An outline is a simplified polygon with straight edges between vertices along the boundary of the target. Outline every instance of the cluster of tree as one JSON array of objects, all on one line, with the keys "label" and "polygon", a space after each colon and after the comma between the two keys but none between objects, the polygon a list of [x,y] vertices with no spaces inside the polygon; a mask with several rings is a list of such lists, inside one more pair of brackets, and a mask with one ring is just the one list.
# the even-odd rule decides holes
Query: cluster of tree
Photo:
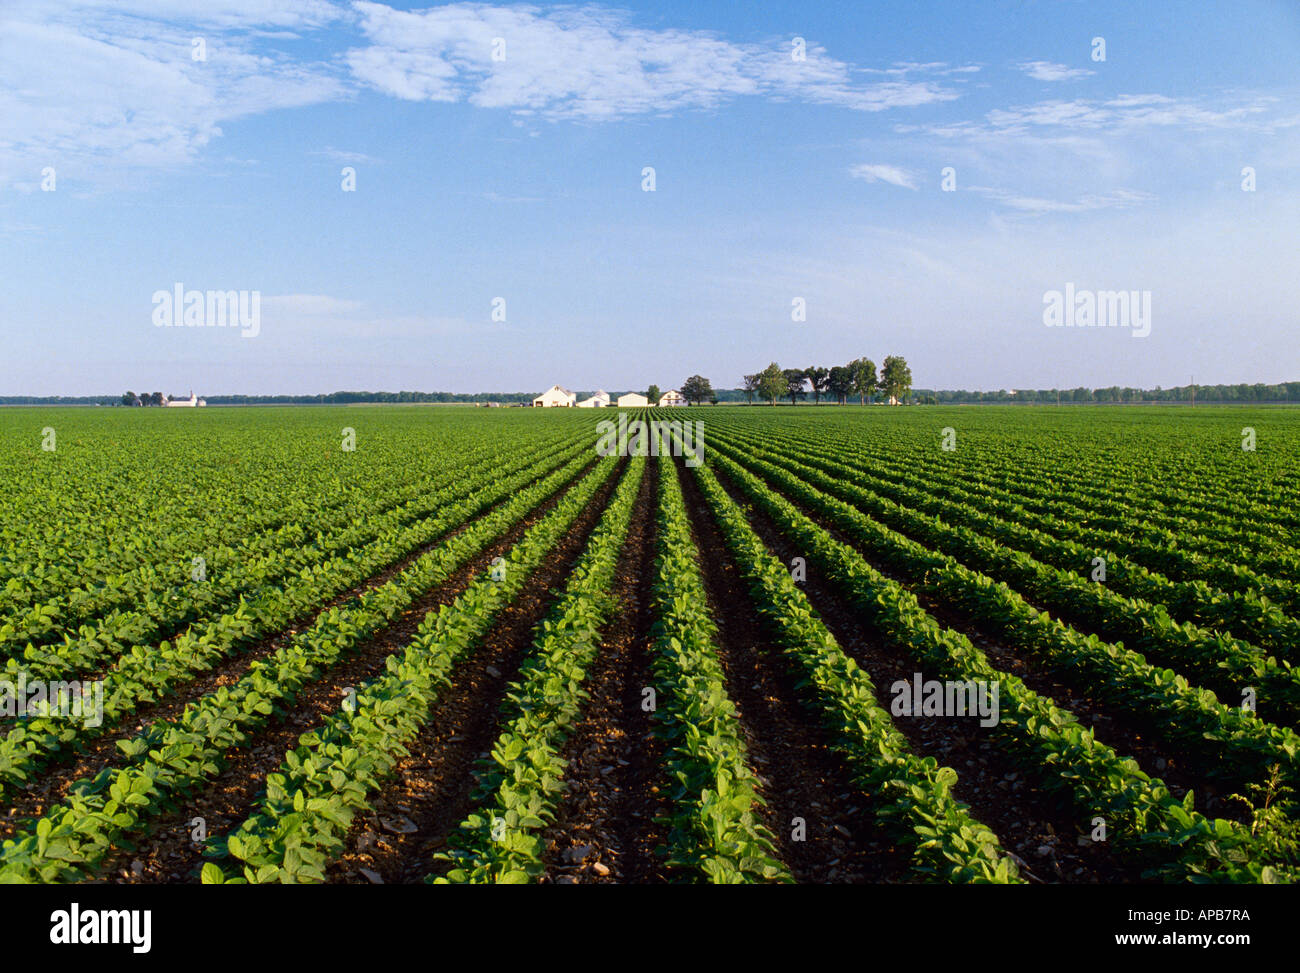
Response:
[{"label": "cluster of tree", "polygon": [[870,402],[879,394],[889,402],[904,403],[911,395],[912,375],[905,359],[900,356],[886,356],[878,373],[875,362],[866,358],[859,358],[847,364],[829,367],[813,366],[803,369],[782,369],[775,361],[758,373],[744,376],[742,390],[748,402],[752,403],[755,397],[764,399],[774,406],[779,399],[788,397],[793,405],[811,393],[817,405],[824,395],[842,405],[852,396],[857,396],[861,405]]},{"label": "cluster of tree", "polygon": [[708,379],[698,375],[692,375],[682,385],[680,391],[690,404],[700,405],[707,401],[715,405],[719,401]]},{"label": "cluster of tree", "polygon": [[1108,403],[1188,403],[1192,401],[1210,403],[1300,402],[1300,381],[1276,384],[1194,385],[1148,389],[1114,386],[1098,388],[1079,387],[1070,389],[1025,389],[986,391],[952,390],[916,390],[916,395],[923,400],[931,399],[940,404],[962,404],[1001,403],[1005,404]]},{"label": "cluster of tree", "polygon": [[[699,375],[693,375],[686,380],[678,390],[689,404],[701,405],[706,401],[716,405],[720,399],[708,379]],[[657,404],[663,393],[658,384],[651,384],[644,394],[651,404]]]},{"label": "cluster of tree", "polygon": [[137,394],[128,390],[121,397],[121,404],[125,406],[164,406],[167,398],[160,392]]}]

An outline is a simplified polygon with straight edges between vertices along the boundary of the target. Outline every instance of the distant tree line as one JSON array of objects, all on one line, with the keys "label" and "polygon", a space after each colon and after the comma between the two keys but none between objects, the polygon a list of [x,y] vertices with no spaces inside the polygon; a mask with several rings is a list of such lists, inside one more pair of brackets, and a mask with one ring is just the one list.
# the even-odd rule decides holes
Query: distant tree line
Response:
[{"label": "distant tree line", "polygon": [[209,405],[282,404],[349,404],[372,403],[476,403],[487,402],[531,404],[537,392],[485,393],[418,392],[414,391],[384,392],[354,391],[338,391],[330,393],[315,395],[268,395],[258,396],[236,395],[214,395],[206,396]]},{"label": "distant tree line", "polygon": [[[487,402],[510,403],[531,403],[537,392],[485,393],[339,391],[325,394],[305,395],[211,395],[203,396],[209,405],[300,404],[407,403],[472,403]],[[129,391],[121,394],[85,396],[0,396],[0,405],[125,405],[133,403],[144,405],[162,405],[167,399],[161,392],[137,394]]]},{"label": "distant tree line", "polygon": [[1190,385],[1150,389],[1114,386],[1099,388],[1078,387],[1070,389],[1025,389],[986,391],[948,390],[915,390],[915,395],[920,401],[931,400],[939,404],[1023,403],[1034,404],[1101,403],[1107,404],[1180,403],[1248,403],[1300,402],[1300,381],[1275,384],[1245,384]]},{"label": "distant tree line", "polygon": [[[863,358],[842,366],[783,369],[775,363],[755,375],[745,376],[741,388],[716,390],[702,376],[692,376],[682,385],[681,392],[691,403],[799,400],[812,396],[815,403],[826,397],[840,403],[856,397],[861,404],[893,395],[896,401],[945,404],[1016,403],[1189,403],[1193,398],[1193,385],[1148,389],[1114,386],[1101,388],[1025,389],[986,391],[912,389],[910,370],[902,357],[888,356],[878,374],[871,360]],[[209,405],[401,403],[531,403],[536,393],[363,392],[343,391],[316,395],[206,395]],[[1197,403],[1300,403],[1300,382],[1275,383],[1194,385],[1194,398]],[[161,392],[126,394],[83,396],[0,396],[0,405],[45,405],[114,406],[131,403],[162,405],[166,400]],[[759,389],[765,378],[765,392]]]},{"label": "distant tree line", "polygon": [[860,405],[872,402],[878,394],[886,401],[904,403],[911,396],[912,376],[904,357],[890,355],[885,358],[879,371],[872,359],[858,358],[847,364],[828,367],[812,366],[801,369],[783,369],[774,361],[760,372],[743,377],[742,392],[747,402],[752,403],[756,397],[772,405],[787,397],[793,405],[810,394],[817,405],[824,396],[842,405],[852,397],[857,397]]}]

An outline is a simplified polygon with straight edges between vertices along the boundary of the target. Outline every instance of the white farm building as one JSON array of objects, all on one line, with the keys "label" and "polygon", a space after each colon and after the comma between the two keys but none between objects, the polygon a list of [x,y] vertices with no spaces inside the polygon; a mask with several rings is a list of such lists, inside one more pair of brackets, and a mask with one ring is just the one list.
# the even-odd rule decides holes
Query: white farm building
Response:
[{"label": "white farm building", "polygon": [[533,407],[570,407],[575,405],[577,397],[575,393],[558,385],[554,386],[532,400]]},{"label": "white farm building", "polygon": [[205,400],[196,396],[191,390],[190,394],[188,398],[183,398],[168,396],[165,406],[169,407],[205,407],[207,404]]},{"label": "white farm building", "polygon": [[688,404],[686,399],[679,391],[674,389],[666,392],[661,395],[657,404],[661,407],[680,406],[685,406]]},{"label": "white farm building", "polygon": [[617,406],[621,408],[628,408],[647,407],[649,404],[647,397],[639,393],[634,393],[630,392],[620,396],[617,400]]},{"label": "white farm building", "polygon": [[608,407],[610,404],[610,396],[602,390],[597,390],[590,398],[577,402],[577,406],[583,408],[595,408]]}]

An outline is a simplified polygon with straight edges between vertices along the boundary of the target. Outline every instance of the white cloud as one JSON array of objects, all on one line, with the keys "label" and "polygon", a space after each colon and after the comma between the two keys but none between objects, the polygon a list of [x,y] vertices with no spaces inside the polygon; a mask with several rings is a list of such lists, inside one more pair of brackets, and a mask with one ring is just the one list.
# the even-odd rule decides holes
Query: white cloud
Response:
[{"label": "white cloud", "polygon": [[1065,65],[1046,61],[1037,60],[1020,63],[1018,67],[1030,77],[1038,81],[1051,82],[1056,82],[1076,80],[1094,74],[1092,70],[1079,68],[1073,69]]},{"label": "white cloud", "polygon": [[1243,128],[1263,123],[1261,116],[1268,111],[1273,98],[1258,98],[1243,104],[1217,106],[1185,100],[1181,101],[1158,95],[1125,95],[1107,101],[1078,99],[1070,101],[1050,100],[1026,106],[988,112],[986,117],[988,129],[1007,132],[1050,127],[1082,129],[1129,129],[1153,126],[1175,126],[1194,129]]},{"label": "white cloud", "polygon": [[[787,41],[740,45],[703,31],[632,26],[629,14],[590,7],[493,6],[463,2],[412,13],[375,3],[340,4],[311,0],[288,5],[271,0],[10,0],[0,7],[0,185],[31,184],[45,166],[55,166],[60,180],[124,184],[126,170],[185,165],[222,134],[223,124],[260,113],[346,99],[362,85],[405,100],[458,101],[539,118],[597,120],[716,107],[738,97],[754,96],[874,111],[953,100],[959,84],[978,67],[901,63],[879,70],[853,67],[809,42],[806,61],[793,61]],[[363,42],[337,60],[316,59],[285,43],[328,26],[359,32]],[[506,60],[492,61],[493,39],[506,41]],[[191,57],[195,36],[206,44],[206,61]],[[337,161],[352,154],[329,148],[324,153]]]},{"label": "white cloud", "polygon": [[865,150],[890,154],[905,161],[939,156],[965,174],[966,183],[1004,184],[1013,177],[1025,198],[1055,198],[1144,182],[1168,185],[1198,166],[1221,166],[1225,151],[1260,158],[1266,153],[1275,159],[1280,148],[1295,141],[1286,137],[1295,119],[1277,109],[1287,103],[1272,94],[1237,92],[1177,98],[1153,93],[1122,93],[1103,99],[1054,99],[990,110],[977,119],[891,126],[896,140],[875,139]]},{"label": "white cloud", "polygon": [[525,203],[538,202],[542,201],[543,197],[512,194],[505,194],[494,191],[487,191],[480,194],[482,198],[495,203]]},{"label": "white cloud", "polygon": [[341,299],[325,295],[297,294],[264,296],[261,301],[262,308],[288,314],[303,315],[331,315],[346,314],[362,308],[362,303],[354,300]]},{"label": "white cloud", "polygon": [[[739,96],[756,96],[837,105],[855,110],[872,111],[949,101],[959,93],[931,79],[912,79],[914,73],[941,73],[947,65],[900,65],[890,70],[891,81],[863,82],[856,76],[867,73],[830,57],[822,46],[809,42],[805,60],[793,60],[788,41],[766,46],[733,43],[701,30],[635,28],[625,14],[593,7],[542,9],[531,6],[498,7],[462,2],[416,12],[399,11],[378,3],[354,3],[368,46],[349,51],[345,59],[359,81],[404,100],[457,101],[552,119],[608,120],[639,114],[713,108]],[[504,42],[504,59],[492,58],[497,38]]]},{"label": "white cloud", "polygon": [[197,24],[236,28],[269,27],[292,29],[321,26],[342,16],[345,12],[340,6],[325,0],[294,0],[293,4],[280,0],[57,0],[57,3],[39,2],[19,2],[11,5],[18,10],[27,10],[43,15],[55,7],[65,11],[75,11],[79,20],[105,14],[126,15],[157,20],[174,20]]},{"label": "white cloud", "polygon": [[[183,4],[176,0],[133,0],[125,4],[80,2],[71,4],[19,3],[0,10],[0,185],[29,179],[47,165],[56,167],[60,180],[106,178],[121,168],[177,166],[193,160],[201,149],[220,134],[222,123],[269,110],[307,105],[338,98],[346,91],[331,69],[297,63],[291,56],[252,42],[247,36],[202,25],[304,25],[330,13],[328,5],[313,2],[286,13],[261,0],[222,0],[214,5]],[[205,39],[207,60],[194,61],[191,42],[196,35]],[[150,15],[188,15],[189,25],[150,19]]]},{"label": "white cloud", "polygon": [[1013,209],[1034,214],[1051,213],[1078,213],[1104,209],[1127,208],[1154,201],[1157,197],[1152,194],[1136,190],[1120,189],[1104,193],[1085,194],[1074,200],[1058,200],[1029,196],[991,187],[971,186],[969,191],[981,194]]},{"label": "white cloud", "polygon": [[336,162],[355,165],[359,164],[382,165],[382,160],[361,152],[342,150],[327,146],[325,149],[312,151],[311,155],[324,157]]},{"label": "white cloud", "polygon": [[1130,107],[1138,105],[1163,104],[1173,103],[1173,99],[1166,96],[1155,94],[1146,94],[1142,95],[1120,95],[1105,102],[1106,106],[1121,108]]},{"label": "white cloud", "polygon": [[863,179],[869,182],[885,182],[899,187],[913,189],[917,188],[914,176],[910,173],[895,166],[884,164],[859,164],[851,167],[849,171],[853,177]]},{"label": "white cloud", "polygon": [[863,73],[893,75],[900,76],[918,72],[937,75],[971,74],[979,72],[982,68],[978,65],[949,66],[946,62],[898,62],[889,68],[881,69],[874,69],[866,68],[860,69]]}]

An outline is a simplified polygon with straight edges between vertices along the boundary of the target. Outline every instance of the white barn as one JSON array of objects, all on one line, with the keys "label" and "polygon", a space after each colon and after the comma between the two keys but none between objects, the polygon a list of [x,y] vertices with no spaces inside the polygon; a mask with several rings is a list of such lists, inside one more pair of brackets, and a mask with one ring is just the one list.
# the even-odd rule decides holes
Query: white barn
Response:
[{"label": "white barn", "polygon": [[662,407],[679,406],[685,406],[688,404],[686,399],[679,391],[674,389],[666,392],[662,394],[658,402],[658,406]]},{"label": "white barn", "polygon": [[165,406],[169,407],[205,407],[207,404],[205,400],[196,396],[191,390],[188,398],[183,398],[168,396]]},{"label": "white barn", "polygon": [[602,390],[597,390],[590,398],[577,402],[577,407],[588,408],[593,408],[608,407],[610,404],[610,396]]},{"label": "white barn", "polygon": [[620,396],[617,401],[618,407],[623,408],[648,407],[649,403],[647,397],[639,393],[634,393],[630,392]]},{"label": "white barn", "polygon": [[576,405],[577,394],[558,385],[554,385],[545,392],[532,400],[533,407],[567,407]]}]

